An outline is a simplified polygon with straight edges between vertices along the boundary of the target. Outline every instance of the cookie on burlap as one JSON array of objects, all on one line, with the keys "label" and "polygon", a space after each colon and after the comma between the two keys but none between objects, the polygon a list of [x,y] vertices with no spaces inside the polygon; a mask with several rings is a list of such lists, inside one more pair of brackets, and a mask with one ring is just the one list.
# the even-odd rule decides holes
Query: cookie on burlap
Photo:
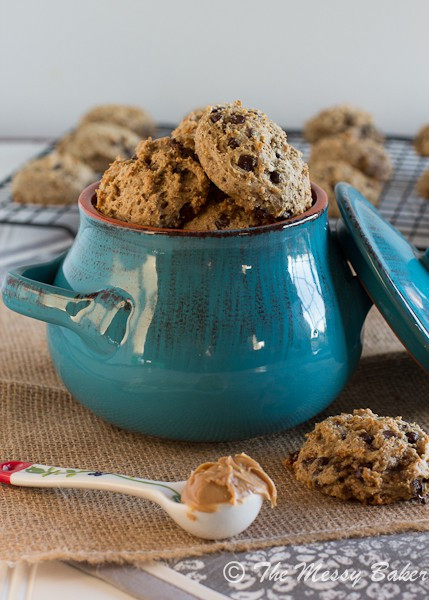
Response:
[{"label": "cookie on burlap", "polygon": [[104,104],[96,106],[83,115],[79,126],[94,122],[111,124],[121,126],[133,131],[141,138],[146,138],[155,133],[155,124],[148,112],[138,107],[134,106],[119,104]]},{"label": "cookie on burlap", "polygon": [[107,216],[131,223],[154,227],[178,228],[200,211],[207,199],[210,183],[199,163],[185,152],[183,154],[183,147],[167,136],[156,140],[149,139],[141,142],[136,149],[136,157],[125,161],[116,160],[104,174],[97,192],[97,209]]},{"label": "cookie on burlap", "polygon": [[339,217],[340,213],[335,199],[334,188],[337,183],[342,181],[350,184],[354,187],[366,198],[374,204],[378,203],[382,188],[382,184],[374,178],[367,177],[360,171],[344,161],[327,160],[319,161],[309,163],[311,180],[324,189],[328,196],[329,202],[328,208],[329,216],[334,217]]},{"label": "cookie on burlap", "polygon": [[199,121],[206,110],[206,108],[198,108],[186,115],[175,129],[172,131],[171,136],[178,141],[183,144],[183,146],[195,152],[195,134]]},{"label": "cookie on burlap", "polygon": [[74,203],[78,198],[82,190],[97,179],[96,173],[89,167],[68,154],[60,154],[53,152],[43,157],[29,162],[12,178],[12,195],[13,201],[20,203],[46,204],[51,205]]},{"label": "cookie on burlap", "polygon": [[140,141],[140,137],[132,131],[126,128],[116,125],[111,124],[94,122],[83,125],[62,139],[58,145],[58,151],[71,154],[75,157],[88,165],[97,172],[102,172],[117,158],[129,158],[134,154],[136,146]]},{"label": "cookie on burlap", "polygon": [[249,213],[257,209],[274,218],[301,214],[311,207],[312,199],[307,165],[302,159],[302,154],[287,143],[285,132],[261,111],[243,108],[240,101],[233,104],[228,104],[209,107],[201,117],[195,135],[195,149],[202,166],[209,177],[221,190],[233,199]]},{"label": "cookie on burlap", "polygon": [[414,141],[414,145],[417,152],[422,156],[429,156],[429,125],[425,125],[427,126],[422,127],[418,133]]},{"label": "cookie on burlap", "polygon": [[369,138],[358,138],[349,132],[345,132],[334,136],[321,139],[313,145],[309,162],[314,163],[320,160],[337,160],[346,162],[366,175],[380,181],[386,181],[390,176],[392,172],[392,164],[388,154],[380,144]]},{"label": "cookie on burlap", "polygon": [[424,198],[429,199],[429,170],[426,170],[420,177],[417,182],[417,190],[418,194]]},{"label": "cookie on burlap", "polygon": [[259,226],[268,224],[272,221],[266,219],[265,213],[251,212],[246,212],[243,208],[236,204],[234,200],[222,194],[220,199],[210,199],[210,194],[206,205],[202,209],[194,218],[184,223],[183,229],[191,231],[209,231],[239,229]]},{"label": "cookie on burlap", "polygon": [[323,110],[306,122],[304,130],[304,135],[308,142],[314,143],[320,139],[348,131],[357,137],[374,139],[379,142],[383,141],[383,137],[375,125],[374,120],[371,114],[365,111],[347,104],[344,104]]},{"label": "cookie on burlap", "polygon": [[300,451],[287,460],[286,464],[292,468],[296,479],[310,488],[344,500],[355,499],[367,504],[389,504],[397,501],[418,498],[424,501],[424,497],[428,490],[429,470],[429,437],[417,424],[404,421],[401,417],[382,417],[375,414],[369,409],[359,409],[350,414],[342,414],[328,418],[316,425],[313,431],[306,435],[306,441]]}]

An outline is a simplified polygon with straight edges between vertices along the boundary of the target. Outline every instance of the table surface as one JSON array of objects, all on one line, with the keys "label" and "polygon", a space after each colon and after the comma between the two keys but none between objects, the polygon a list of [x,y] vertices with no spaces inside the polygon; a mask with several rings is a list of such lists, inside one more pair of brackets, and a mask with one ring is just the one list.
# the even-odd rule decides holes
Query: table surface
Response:
[{"label": "table surface", "polygon": [[[95,567],[83,564],[45,563],[36,566],[0,564],[0,600],[54,600],[61,590],[62,600],[74,600],[79,596],[99,600],[136,598],[155,600],[173,598],[178,600],[234,598],[238,600],[276,600],[292,598],[309,598],[358,600],[365,598],[429,598],[429,534],[419,533],[344,540],[299,546],[280,547],[237,554],[224,553],[152,564],[139,569],[127,566],[104,565]],[[0,277],[12,265],[38,260],[47,255],[58,254],[70,245],[70,238],[64,231],[1,225],[0,230]],[[0,141],[0,180],[43,149],[44,143],[35,141]]]}]

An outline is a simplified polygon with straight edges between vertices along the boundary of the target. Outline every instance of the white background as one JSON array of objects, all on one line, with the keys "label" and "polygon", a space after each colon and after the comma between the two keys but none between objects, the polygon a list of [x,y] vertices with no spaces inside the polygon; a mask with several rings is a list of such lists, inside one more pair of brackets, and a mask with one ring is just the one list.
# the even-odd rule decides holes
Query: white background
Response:
[{"label": "white background", "polygon": [[148,108],[158,121],[176,121],[194,106],[241,98],[245,104],[261,108],[286,127],[298,127],[313,113],[323,107],[342,101],[350,101],[373,112],[380,126],[388,132],[413,133],[424,122],[429,121],[429,0],[421,0],[36,0],[0,0],[0,136],[57,135],[74,123],[82,112],[95,103],[110,101],[136,103]]}]

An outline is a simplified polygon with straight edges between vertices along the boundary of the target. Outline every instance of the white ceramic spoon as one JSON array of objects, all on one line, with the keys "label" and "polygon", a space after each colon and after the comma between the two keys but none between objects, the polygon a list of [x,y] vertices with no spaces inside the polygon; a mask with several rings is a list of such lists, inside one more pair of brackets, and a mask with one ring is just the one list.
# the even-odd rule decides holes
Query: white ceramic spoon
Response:
[{"label": "white ceramic spoon", "polygon": [[171,482],[153,481],[119,474],[107,473],[91,470],[69,469],[19,461],[0,462],[0,482],[17,486],[34,487],[76,488],[113,491],[140,497],[158,503],[180,527],[195,536],[207,539],[221,539],[231,537],[240,533],[250,526],[259,513],[263,500],[262,495],[250,494],[241,502],[234,505],[227,503],[221,504],[216,512],[204,512],[192,510],[185,504],[181,503],[181,494],[187,481]]}]

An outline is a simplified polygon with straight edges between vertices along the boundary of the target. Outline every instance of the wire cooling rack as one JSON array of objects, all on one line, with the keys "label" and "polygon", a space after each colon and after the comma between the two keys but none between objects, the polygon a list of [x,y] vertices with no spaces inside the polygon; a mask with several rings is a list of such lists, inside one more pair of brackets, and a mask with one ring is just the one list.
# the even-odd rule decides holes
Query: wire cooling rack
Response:
[{"label": "wire cooling rack", "polygon": [[[429,244],[429,201],[418,196],[415,189],[417,180],[423,171],[429,168],[429,158],[422,158],[414,150],[410,138],[395,136],[388,136],[385,143],[386,150],[391,157],[394,167],[393,175],[386,183],[382,191],[379,208],[383,216],[399,229],[404,235],[420,249],[425,249]],[[56,206],[20,204],[12,202],[11,187],[13,173],[0,182],[0,224],[21,225],[62,229],[74,237],[79,226],[79,216],[77,204]],[[305,142],[300,131],[288,131],[288,141],[304,153],[304,157],[308,158],[309,144]],[[169,135],[174,126],[160,125],[157,131],[157,137]],[[48,145],[38,156],[42,156],[51,151],[55,144]]]}]

